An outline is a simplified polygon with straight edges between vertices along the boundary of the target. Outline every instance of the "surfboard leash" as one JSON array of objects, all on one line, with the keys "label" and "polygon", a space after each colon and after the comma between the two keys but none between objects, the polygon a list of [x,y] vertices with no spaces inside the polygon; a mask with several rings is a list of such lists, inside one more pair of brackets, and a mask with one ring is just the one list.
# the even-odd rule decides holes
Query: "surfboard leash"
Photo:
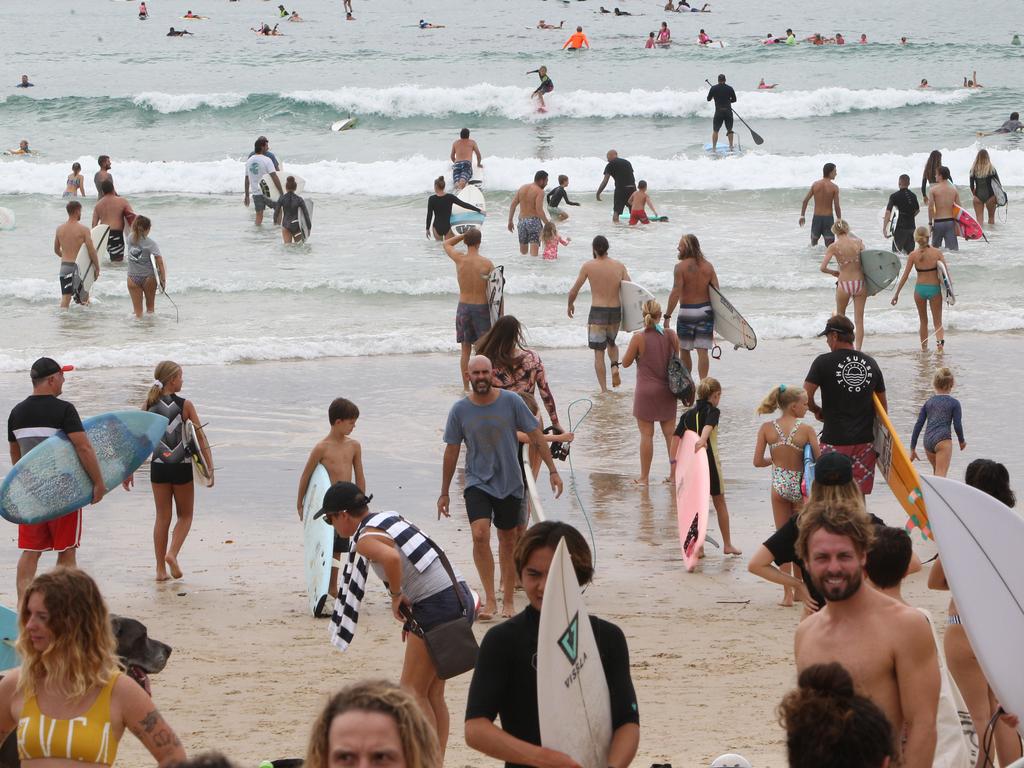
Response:
[{"label": "surfboard leash", "polygon": [[[571,402],[567,409],[567,416],[569,424],[569,431],[575,433],[578,428],[588,416],[593,407],[593,402],[588,398],[581,398]],[[590,536],[593,556],[593,563],[595,570],[597,563],[597,549],[594,531],[590,518],[579,494],[570,452],[567,458],[569,466],[571,488],[586,522]],[[580,404],[586,404],[586,409],[574,425],[572,415],[573,407]]]}]

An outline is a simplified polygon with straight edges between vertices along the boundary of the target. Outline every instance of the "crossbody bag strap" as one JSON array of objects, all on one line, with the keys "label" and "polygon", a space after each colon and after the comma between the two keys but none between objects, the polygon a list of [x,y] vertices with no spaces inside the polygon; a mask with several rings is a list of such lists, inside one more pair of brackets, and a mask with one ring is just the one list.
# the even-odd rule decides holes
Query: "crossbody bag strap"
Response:
[{"label": "crossbody bag strap", "polygon": [[463,613],[468,613],[468,609],[466,605],[460,588],[452,567],[444,551],[438,546],[439,559],[450,579],[454,588],[460,607]]}]

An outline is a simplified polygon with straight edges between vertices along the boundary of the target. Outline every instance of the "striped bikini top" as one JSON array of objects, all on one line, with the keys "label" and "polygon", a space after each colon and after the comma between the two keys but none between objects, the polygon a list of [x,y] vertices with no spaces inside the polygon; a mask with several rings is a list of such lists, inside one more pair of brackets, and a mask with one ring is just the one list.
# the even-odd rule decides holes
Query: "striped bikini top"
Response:
[{"label": "striped bikini top", "polygon": [[48,716],[41,712],[35,695],[28,696],[23,705],[17,728],[17,742],[19,758],[25,760],[48,758],[73,760],[81,762],[112,765],[116,757],[119,740],[114,735],[111,727],[110,708],[112,689],[121,673],[113,673],[109,682],[101,690],[95,701],[84,714],[68,719],[59,719]]}]

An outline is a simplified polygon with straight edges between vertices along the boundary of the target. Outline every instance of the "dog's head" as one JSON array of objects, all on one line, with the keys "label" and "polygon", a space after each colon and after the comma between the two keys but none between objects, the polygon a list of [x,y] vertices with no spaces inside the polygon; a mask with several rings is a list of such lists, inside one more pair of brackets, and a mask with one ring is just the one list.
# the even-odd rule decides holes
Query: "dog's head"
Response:
[{"label": "dog's head", "polygon": [[166,644],[149,637],[146,626],[135,619],[112,615],[111,620],[113,632],[116,640],[118,657],[127,670],[128,674],[140,684],[148,693],[149,689],[148,674],[157,674],[163,670],[172,651],[171,647]]}]

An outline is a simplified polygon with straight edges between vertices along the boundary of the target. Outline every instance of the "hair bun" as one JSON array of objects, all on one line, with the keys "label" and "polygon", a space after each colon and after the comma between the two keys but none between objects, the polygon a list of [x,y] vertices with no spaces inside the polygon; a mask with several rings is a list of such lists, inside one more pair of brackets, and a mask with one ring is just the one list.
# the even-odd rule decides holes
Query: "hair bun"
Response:
[{"label": "hair bun", "polygon": [[847,699],[852,698],[855,692],[852,678],[848,671],[840,664],[836,662],[812,665],[801,672],[798,678],[798,686],[802,689],[818,692],[823,695]]}]

